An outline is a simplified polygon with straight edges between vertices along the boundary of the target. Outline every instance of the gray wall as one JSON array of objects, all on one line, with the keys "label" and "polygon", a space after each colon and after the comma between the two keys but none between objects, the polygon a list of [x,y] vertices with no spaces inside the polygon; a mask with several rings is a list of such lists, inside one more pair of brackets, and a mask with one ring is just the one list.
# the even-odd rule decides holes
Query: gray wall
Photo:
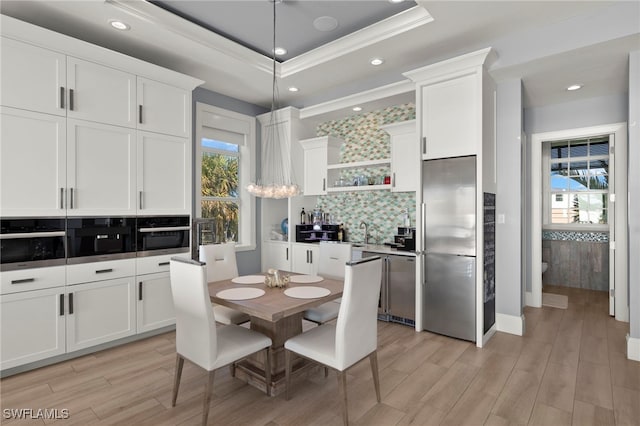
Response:
[{"label": "gray wall", "polygon": [[629,272],[629,292],[630,336],[640,340],[640,261],[640,216],[637,212],[640,212],[640,121],[640,50],[630,53],[629,76],[629,94],[628,107],[629,111],[628,120],[629,125],[628,144],[628,222],[629,230],[628,236],[629,254],[628,258]]},{"label": "gray wall", "polygon": [[[496,313],[520,317],[522,314],[521,255],[521,181],[522,177],[521,162],[522,104],[522,87],[520,78],[502,81],[497,84],[497,178],[496,225]],[[499,218],[504,214],[505,223],[500,223]]]},{"label": "gray wall", "polygon": [[[201,88],[196,88],[193,93],[193,100],[192,109],[194,112],[193,117],[192,132],[194,140],[193,151],[195,153],[195,106],[196,102],[204,103],[246,115],[255,116],[268,111],[265,108],[248,103],[214,92]],[[249,274],[259,272],[261,268],[260,238],[256,238],[256,242],[257,246],[256,250],[237,252],[237,258],[238,268],[240,274]],[[260,176],[260,167],[261,143],[260,126],[256,122],[256,159],[257,175]],[[260,212],[261,200],[257,197],[256,204],[256,235],[261,235],[260,225],[261,221]],[[194,191],[198,190],[200,186],[194,182]],[[195,192],[193,198],[195,201]],[[193,210],[195,213],[195,204]]]}]

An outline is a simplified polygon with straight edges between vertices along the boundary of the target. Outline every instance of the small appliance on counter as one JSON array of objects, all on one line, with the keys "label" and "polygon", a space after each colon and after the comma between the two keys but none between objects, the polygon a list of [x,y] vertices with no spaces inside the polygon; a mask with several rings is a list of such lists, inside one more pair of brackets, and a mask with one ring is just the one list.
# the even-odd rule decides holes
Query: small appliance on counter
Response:
[{"label": "small appliance on counter", "polygon": [[323,241],[338,241],[338,237],[340,225],[334,224],[323,224],[317,223],[315,224],[296,225],[296,242],[302,242],[311,243]]},{"label": "small appliance on counter", "polygon": [[398,227],[398,234],[394,238],[394,242],[396,246],[397,250],[406,251],[415,251],[415,228],[409,227]]}]

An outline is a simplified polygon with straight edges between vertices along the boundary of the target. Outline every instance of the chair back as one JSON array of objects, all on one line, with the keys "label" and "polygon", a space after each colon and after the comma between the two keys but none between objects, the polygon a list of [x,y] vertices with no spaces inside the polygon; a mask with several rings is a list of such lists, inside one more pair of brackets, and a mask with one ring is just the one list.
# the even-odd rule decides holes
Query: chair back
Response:
[{"label": "chair back", "polygon": [[352,248],[351,244],[345,243],[336,243],[321,241],[319,245],[319,253],[318,274],[326,278],[343,279],[345,272],[345,264],[351,260],[351,254]]},{"label": "chair back", "polygon": [[235,249],[235,243],[212,244],[204,245],[199,246],[199,261],[206,263],[207,277],[208,282],[225,280],[237,277],[238,273]]},{"label": "chair back", "polygon": [[382,259],[378,256],[373,256],[356,261],[348,262],[345,268],[344,288],[336,325],[336,359],[338,368],[344,370],[371,353],[377,348],[377,315],[382,275]]},{"label": "chair back", "polygon": [[208,289],[205,267],[203,263],[189,259],[173,258],[170,262],[170,281],[176,319],[176,347],[177,353],[194,363],[208,370],[217,357],[217,340],[215,319]]}]

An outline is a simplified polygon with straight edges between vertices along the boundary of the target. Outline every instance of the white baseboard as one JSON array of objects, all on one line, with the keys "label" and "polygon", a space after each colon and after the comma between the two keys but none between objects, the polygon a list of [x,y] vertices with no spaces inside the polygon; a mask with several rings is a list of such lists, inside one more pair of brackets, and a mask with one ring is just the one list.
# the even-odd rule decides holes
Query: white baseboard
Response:
[{"label": "white baseboard", "polygon": [[524,315],[520,316],[516,316],[496,313],[496,327],[497,331],[503,332],[520,336],[524,335],[525,325],[525,320]]},{"label": "white baseboard", "polygon": [[627,342],[627,358],[631,360],[640,361],[640,338],[633,338],[628,335],[626,336]]}]

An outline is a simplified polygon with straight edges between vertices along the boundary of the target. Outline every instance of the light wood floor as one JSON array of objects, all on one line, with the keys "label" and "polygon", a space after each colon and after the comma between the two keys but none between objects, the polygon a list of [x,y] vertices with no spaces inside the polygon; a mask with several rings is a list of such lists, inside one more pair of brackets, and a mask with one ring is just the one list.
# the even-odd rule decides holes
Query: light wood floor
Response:
[{"label": "light wood floor", "polygon": [[[624,355],[627,324],[617,322],[607,315],[608,303],[606,293],[545,286],[545,291],[569,294],[569,309],[525,309],[527,334],[523,337],[497,333],[483,350],[469,343],[424,332],[416,333],[409,327],[379,322],[379,362],[383,403],[377,404],[368,362],[364,362],[350,370],[348,381],[349,411],[351,423],[365,425],[495,425],[518,424],[541,425],[640,425],[640,363],[627,360]],[[175,358],[174,333],[169,333],[1,380],[1,408],[68,408],[71,418],[59,422],[65,425],[111,424],[126,425],[195,425],[200,423],[205,373],[186,362],[177,406],[171,409],[170,402]],[[341,425],[337,380],[332,373],[326,379],[320,369],[311,370],[310,374],[295,381],[291,400],[286,402],[282,396],[271,398],[231,377],[227,368],[217,374],[209,418],[210,424],[233,425]],[[1,419],[3,424],[44,424],[43,420],[19,421]]]}]

